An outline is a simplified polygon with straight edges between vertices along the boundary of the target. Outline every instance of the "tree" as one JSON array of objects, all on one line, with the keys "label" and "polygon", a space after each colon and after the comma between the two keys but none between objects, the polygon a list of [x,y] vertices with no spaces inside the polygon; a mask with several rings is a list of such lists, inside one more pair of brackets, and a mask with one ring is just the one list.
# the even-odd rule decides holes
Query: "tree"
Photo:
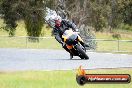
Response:
[{"label": "tree", "polygon": [[48,7],[52,9],[57,11],[60,16],[61,14],[62,18],[64,18],[69,19],[76,23],[79,28],[83,23],[86,26],[92,26],[94,29],[94,31],[103,31],[103,28],[108,28],[109,26],[109,30],[112,31],[112,29],[119,27],[121,23],[131,25],[132,23],[132,1],[130,0],[1,0],[0,2],[0,6],[1,8],[0,13],[2,13],[2,15],[6,24],[6,26],[5,31],[6,29],[9,33],[9,35],[14,35],[17,26],[16,21],[20,19],[22,19],[24,20],[26,25],[27,35],[31,36],[38,37],[40,36],[42,27],[43,25],[43,21],[44,13],[45,13],[43,9],[46,7]]},{"label": "tree", "polygon": [[117,0],[111,0],[110,3],[111,10],[110,13],[108,21],[109,26],[109,30],[112,31],[112,28],[116,28],[118,24],[118,20],[116,19],[118,19],[117,8],[118,4],[117,6]]},{"label": "tree", "polygon": [[16,14],[17,15],[15,11],[16,10],[15,6],[14,6],[16,2],[13,0],[3,0],[2,5],[1,3],[2,10],[2,14],[4,14],[4,18],[3,16],[4,20],[4,24],[5,22],[6,24],[5,30],[8,31],[10,36],[14,36],[15,34],[14,33],[16,29],[17,25],[16,22],[17,18]]},{"label": "tree", "polygon": [[39,37],[41,35],[41,31],[43,26],[44,21],[42,20],[44,20],[43,17],[44,16],[43,12],[42,8],[43,10],[43,1],[41,0],[36,0],[32,1],[28,1],[30,2],[26,1],[27,2],[28,2],[25,7],[25,12],[24,21],[25,23],[28,36],[32,36],[28,39],[31,39],[35,41],[37,40],[38,42],[38,38],[32,38],[35,37]]},{"label": "tree", "polygon": [[132,1],[130,0],[119,0],[118,4],[119,3],[118,9],[118,13],[121,14],[121,18],[124,23],[127,24],[132,25],[132,19],[131,21],[132,17]]},{"label": "tree", "polygon": [[4,21],[6,24],[6,28],[5,28],[8,32],[9,30],[9,35],[13,36],[15,35],[15,31],[17,26],[16,21],[20,19],[23,19],[25,23],[27,32],[27,35],[33,37],[38,37],[40,36],[44,20],[43,22],[43,19],[44,13],[43,9],[44,5],[43,0],[3,0],[1,7],[2,5],[2,13],[4,16]]}]

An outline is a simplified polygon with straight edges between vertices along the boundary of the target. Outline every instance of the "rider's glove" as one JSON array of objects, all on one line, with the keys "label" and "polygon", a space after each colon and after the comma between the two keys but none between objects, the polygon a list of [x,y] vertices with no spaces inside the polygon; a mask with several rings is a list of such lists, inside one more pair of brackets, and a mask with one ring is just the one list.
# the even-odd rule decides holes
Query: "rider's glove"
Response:
[{"label": "rider's glove", "polygon": [[77,30],[75,32],[79,34],[80,34],[79,29],[75,29]]},{"label": "rider's glove", "polygon": [[76,32],[79,32],[79,29],[76,29]]},{"label": "rider's glove", "polygon": [[65,45],[65,42],[61,41],[62,47],[66,46]]},{"label": "rider's glove", "polygon": [[66,45],[64,41],[62,44],[62,48],[63,47]]}]

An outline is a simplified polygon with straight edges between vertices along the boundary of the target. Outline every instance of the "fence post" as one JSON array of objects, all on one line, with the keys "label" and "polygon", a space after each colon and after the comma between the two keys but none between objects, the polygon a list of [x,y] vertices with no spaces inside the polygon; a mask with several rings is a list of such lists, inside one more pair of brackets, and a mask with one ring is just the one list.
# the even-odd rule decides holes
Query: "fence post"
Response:
[{"label": "fence post", "polygon": [[118,40],[118,52],[119,50],[119,38]]},{"label": "fence post", "polygon": [[26,48],[28,48],[28,43],[27,45],[28,41],[28,37],[26,37]]}]

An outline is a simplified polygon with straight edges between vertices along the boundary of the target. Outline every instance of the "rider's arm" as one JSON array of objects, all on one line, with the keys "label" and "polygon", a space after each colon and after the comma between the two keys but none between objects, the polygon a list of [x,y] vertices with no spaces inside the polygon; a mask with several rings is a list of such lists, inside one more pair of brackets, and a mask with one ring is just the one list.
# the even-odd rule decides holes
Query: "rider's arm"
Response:
[{"label": "rider's arm", "polygon": [[56,33],[55,38],[58,42],[62,44],[63,42],[59,34],[57,34]]},{"label": "rider's arm", "polygon": [[68,20],[65,20],[65,21],[69,27],[73,29],[73,31],[76,31],[77,27],[74,23]]},{"label": "rider's arm", "polygon": [[55,37],[55,38],[58,42],[62,44],[63,42],[58,32],[58,30],[57,32],[54,28],[52,32]]}]

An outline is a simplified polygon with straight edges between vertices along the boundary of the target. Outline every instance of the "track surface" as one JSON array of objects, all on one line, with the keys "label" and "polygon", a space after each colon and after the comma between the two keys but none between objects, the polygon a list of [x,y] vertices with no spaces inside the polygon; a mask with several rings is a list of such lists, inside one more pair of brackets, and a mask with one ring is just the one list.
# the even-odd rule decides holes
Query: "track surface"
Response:
[{"label": "track surface", "polygon": [[111,68],[128,67],[132,67],[132,55],[120,54],[100,53],[92,52],[87,52],[87,53],[90,58],[89,60],[80,60],[80,58],[78,57],[74,57],[73,60],[71,60],[69,59],[69,55],[66,51],[62,50],[55,50],[37,49],[6,49],[2,48],[1,50],[0,48],[0,71],[15,71],[32,70],[64,70],[75,69],[79,67],[81,64],[84,68],[89,69],[106,68]]}]

